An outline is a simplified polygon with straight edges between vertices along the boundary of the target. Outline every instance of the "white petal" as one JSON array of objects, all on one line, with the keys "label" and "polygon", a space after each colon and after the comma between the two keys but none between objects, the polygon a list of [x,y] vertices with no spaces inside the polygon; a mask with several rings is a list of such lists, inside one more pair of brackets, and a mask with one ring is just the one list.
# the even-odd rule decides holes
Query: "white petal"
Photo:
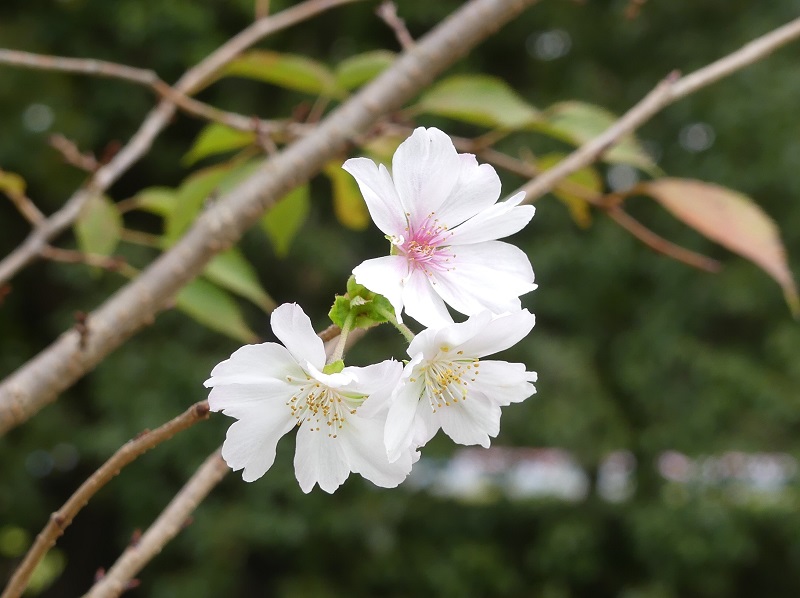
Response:
[{"label": "white petal", "polygon": [[294,463],[296,476],[302,491],[306,493],[310,492],[315,484],[319,484],[320,488],[328,493],[332,493],[349,477],[350,469],[338,438],[329,437],[326,430],[317,431],[307,424],[302,424],[298,430]]},{"label": "white petal", "polygon": [[498,203],[484,210],[459,226],[450,230],[451,234],[446,243],[453,246],[484,242],[506,237],[519,231],[529,223],[535,212],[534,206],[520,206],[516,205],[524,198],[524,192],[507,201]]},{"label": "white petal", "polygon": [[294,303],[288,303],[278,306],[273,312],[271,318],[271,325],[274,333],[285,346],[299,364],[309,362],[317,368],[322,369],[325,364],[325,353],[323,341],[315,333],[310,320],[301,307]]},{"label": "white petal", "polygon": [[470,338],[463,341],[457,346],[466,355],[472,357],[482,357],[500,352],[509,348],[517,343],[530,333],[535,323],[535,315],[526,309],[519,311],[501,315],[492,319],[484,328]]},{"label": "white petal", "polygon": [[222,449],[222,457],[233,471],[244,469],[242,476],[244,481],[251,482],[263,476],[274,463],[277,441],[296,424],[290,412],[282,402],[267,401],[252,406],[248,409],[239,408],[237,414],[240,419],[232,424],[228,430]]},{"label": "white petal", "polygon": [[284,405],[285,411],[289,411],[284,404],[294,393],[295,387],[283,381],[277,380],[270,380],[253,384],[227,384],[216,386],[212,389],[209,395],[209,406],[211,411],[216,412],[221,411],[233,417],[240,417],[240,408],[249,408],[255,403],[263,402],[268,405],[264,409],[268,409],[273,405]]},{"label": "white petal", "polygon": [[424,381],[421,377],[412,382],[408,377],[413,377],[413,370],[415,366],[409,365],[403,379],[402,384],[393,395],[391,405],[386,419],[384,436],[385,450],[390,462],[396,461],[403,453],[411,448],[414,432],[414,421],[417,408],[424,386]]},{"label": "white petal", "polygon": [[437,359],[443,357],[454,360],[458,351],[463,351],[463,360],[479,356],[463,350],[463,345],[475,337],[482,335],[493,319],[491,312],[487,310],[482,310],[476,314],[470,317],[464,322],[454,324],[439,329],[432,339],[433,348]]},{"label": "white petal", "polygon": [[402,295],[406,314],[410,316],[427,327],[440,327],[452,323],[452,318],[447,310],[444,302],[430,282],[427,274],[421,270],[414,270],[405,282]]},{"label": "white petal", "polygon": [[354,376],[351,369],[351,373],[341,372],[329,374],[326,374],[316,368],[312,364],[308,363],[306,369],[311,376],[320,383],[333,389],[340,389],[349,385],[354,382]]},{"label": "white petal", "polygon": [[406,228],[407,224],[406,216],[390,174],[383,165],[378,166],[372,161],[366,158],[354,158],[346,161],[342,168],[353,176],[356,180],[367,205],[371,217],[380,230],[389,235],[401,235]]},{"label": "white petal", "polygon": [[394,255],[367,260],[352,270],[357,283],[363,285],[371,291],[380,294],[387,298],[394,308],[398,320],[402,322],[401,313],[403,306],[403,280],[408,274],[408,263],[405,257]]},{"label": "white petal", "polygon": [[473,445],[478,444],[486,448],[490,447],[490,437],[496,436],[499,431],[499,424],[501,411],[499,406],[480,393],[470,393],[467,399],[458,403],[437,410],[434,416],[444,432],[456,443],[467,445]]},{"label": "white petal", "polygon": [[535,372],[526,372],[524,364],[492,360],[480,361],[479,374],[471,387],[487,396],[494,402],[500,406],[506,406],[512,403],[518,403],[535,394],[536,390],[531,381],[532,374],[535,378]]},{"label": "white petal", "polygon": [[302,371],[292,356],[286,348],[276,343],[264,343],[255,345],[245,345],[234,352],[230,358],[221,362],[213,368],[210,378],[204,382],[205,387],[210,387],[222,384],[255,383],[276,379],[285,380],[286,376],[302,376]]},{"label": "white petal", "polygon": [[399,381],[403,371],[402,363],[391,359],[379,363],[361,367],[346,366],[341,373],[350,375],[353,380],[344,390],[349,393],[354,393],[369,396],[368,402],[372,400],[375,396],[383,394],[390,394]]},{"label": "white petal", "polygon": [[424,397],[418,403],[414,424],[414,431],[413,446],[421,447],[427,444],[435,435],[441,427],[439,421],[433,412],[428,398]]},{"label": "white petal", "polygon": [[436,217],[451,229],[486,209],[496,202],[500,196],[501,188],[501,182],[496,172],[492,166],[487,164],[479,165],[473,154],[459,154],[460,170],[458,179],[450,194],[443,204],[436,211]]},{"label": "white petal", "polygon": [[407,448],[394,462],[390,463],[387,457],[383,441],[384,418],[365,419],[355,415],[350,415],[347,419],[337,439],[340,443],[351,470],[361,475],[378,486],[388,488],[395,487],[405,480],[411,470],[412,462],[412,451]]},{"label": "white petal", "polygon": [[419,127],[415,130],[410,137],[400,144],[393,157],[392,174],[399,196],[406,210],[411,216],[411,222],[416,225],[438,209],[449,196],[457,181],[461,168],[460,160],[450,138],[440,130],[433,128],[427,129]]},{"label": "white petal", "polygon": [[436,289],[444,301],[458,311],[467,315],[472,315],[484,309],[499,313],[518,311],[521,307],[518,297],[535,289],[533,272],[526,254],[513,245],[499,241],[491,241],[483,243],[454,247],[453,267],[449,271],[436,273]]}]

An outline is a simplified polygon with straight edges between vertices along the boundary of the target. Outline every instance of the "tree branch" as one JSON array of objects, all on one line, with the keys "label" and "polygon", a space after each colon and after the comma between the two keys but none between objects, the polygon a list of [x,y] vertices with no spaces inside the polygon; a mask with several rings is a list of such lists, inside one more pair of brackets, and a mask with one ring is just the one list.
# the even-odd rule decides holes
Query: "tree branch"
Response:
[{"label": "tree branch", "polygon": [[182,530],[190,515],[198,505],[229,471],[218,450],[209,456],[181,490],[138,541],[129,545],[117,561],[99,581],[85,594],[83,598],[103,598],[119,596],[128,586],[133,577],[173,538]]},{"label": "tree branch", "polygon": [[[97,170],[85,186],[77,190],[67,201],[64,206],[35,228],[20,246],[0,262],[0,285],[9,280],[19,271],[38,257],[43,247],[56,236],[71,226],[78,217],[83,207],[90,198],[104,192],[124,173],[149,150],[155,138],[169,123],[176,110],[174,98],[167,98],[159,103],[148,115],[138,130],[123,149],[109,162]],[[186,96],[196,93],[226,64],[247,48],[264,37],[308,19],[321,12],[340,5],[355,2],[360,0],[307,0],[302,3],[257,21],[229,40],[202,61],[185,73],[174,86],[174,90]]]},{"label": "tree branch", "polygon": [[677,71],[664,78],[653,90],[603,133],[581,146],[556,165],[529,182],[520,189],[526,193],[525,202],[532,203],[552,189],[562,179],[598,159],[610,148],[668,105],[717,81],[765,57],[780,47],[800,37],[800,17],[771,32],[750,42],[738,50],[682,78]]},{"label": "tree branch", "polygon": [[120,448],[80,486],[60,509],[52,514],[46,526],[38,535],[34,543],[14,573],[0,598],[19,598],[23,593],[36,566],[81,510],[93,496],[125,467],[147,451],[200,421],[208,418],[209,408],[207,401],[200,401],[192,406],[183,413],[153,431],[145,430]]},{"label": "tree branch", "polygon": [[367,130],[384,114],[398,108],[432,80],[435,76],[535,0],[473,0],[458,10],[404,54],[387,70],[334,111],[311,132],[266,161],[263,167],[201,214],[193,226],[172,249],[158,258],[136,279],[118,291],[88,318],[92,333],[82,350],[77,332],[70,330],[0,384],[0,434],[26,420],[99,363],[113,350],[154,319],[182,287],[199,274],[215,254],[235,244],[260,215],[293,188],[307,180],[345,149],[352,138]]}]

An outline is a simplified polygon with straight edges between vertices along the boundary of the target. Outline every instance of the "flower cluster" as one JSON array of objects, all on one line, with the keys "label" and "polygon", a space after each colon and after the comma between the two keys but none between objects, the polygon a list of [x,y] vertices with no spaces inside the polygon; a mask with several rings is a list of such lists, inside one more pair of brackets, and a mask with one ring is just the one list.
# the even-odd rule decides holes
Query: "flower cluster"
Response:
[{"label": "flower cluster", "polygon": [[[295,304],[283,304],[272,313],[272,330],[281,342],[243,346],[211,371],[209,407],[238,420],[229,428],[221,455],[233,470],[243,470],[242,479],[252,482],[264,475],[274,462],[278,440],[296,426],[295,472],[303,492],[309,492],[315,484],[332,493],[354,471],[381,487],[395,487],[407,477],[422,448],[441,428],[455,443],[487,446],[499,432],[501,407],[524,400],[535,393],[536,372],[528,372],[523,364],[483,359],[517,344],[534,326],[536,316],[521,308],[519,297],[536,288],[530,261],[518,247],[498,240],[521,230],[533,217],[534,207],[521,205],[523,193],[500,203],[500,180],[491,165],[479,165],[472,154],[458,154],[448,136],[436,128],[419,128],[399,146],[392,160],[392,172],[366,158],[348,159],[342,167],[356,179],[373,220],[391,243],[390,255],[369,260],[355,268],[346,295],[337,298],[330,316],[342,328],[338,343],[329,356],[303,310]],[[405,365],[392,359],[364,367],[345,367],[341,359],[349,330],[385,322],[396,325],[409,341]],[[426,327],[415,336],[403,322],[403,313]],[[455,323],[448,307],[468,317]]]}]

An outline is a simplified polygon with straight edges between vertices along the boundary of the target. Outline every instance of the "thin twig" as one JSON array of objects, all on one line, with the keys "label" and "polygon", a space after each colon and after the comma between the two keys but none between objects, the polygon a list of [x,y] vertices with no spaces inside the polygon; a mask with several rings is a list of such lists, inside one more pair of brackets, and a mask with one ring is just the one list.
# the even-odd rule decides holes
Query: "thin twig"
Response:
[{"label": "thin twig", "polygon": [[376,14],[391,28],[403,50],[407,50],[413,47],[415,43],[406,26],[404,20],[399,17],[397,13],[397,8],[393,1],[385,0],[376,8]]},{"label": "thin twig", "polygon": [[47,245],[42,250],[41,257],[49,260],[63,263],[82,264],[114,272],[118,272],[127,278],[131,279],[138,275],[139,271],[128,264],[125,259],[119,256],[108,256],[58,248]]},{"label": "thin twig", "polygon": [[229,470],[218,449],[210,455],[159,516],[135,543],[131,543],[112,567],[94,585],[83,598],[106,598],[118,596],[129,587],[129,583],[140,570],[173,538],[183,529],[191,514],[212,489],[221,481]]},{"label": "thin twig", "polygon": [[[17,210],[29,223],[35,227],[45,220],[45,216],[27,196],[22,189],[18,189],[11,186],[7,186],[3,188],[0,188],[0,192],[4,193],[11,201]],[[0,176],[7,174],[0,170]],[[24,183],[20,186],[24,189]]]},{"label": "thin twig", "polygon": [[209,409],[207,401],[200,401],[192,406],[183,413],[153,431],[145,430],[120,448],[78,488],[62,507],[51,515],[47,524],[39,534],[23,560],[14,573],[0,598],[17,598],[22,595],[36,566],[81,510],[93,496],[125,467],[147,451],[169,439],[177,433],[208,417]]},{"label": "thin twig", "polygon": [[[124,173],[149,150],[158,134],[168,125],[176,110],[172,97],[161,101],[147,116],[137,132],[113,159],[98,170],[86,185],[75,192],[60,209],[34,229],[21,245],[0,262],[0,284],[9,280],[20,270],[39,257],[42,247],[59,234],[71,226],[78,217],[85,203],[95,196],[104,192]],[[308,0],[281,12],[255,22],[221,46],[211,54],[184,74],[172,89],[188,97],[200,90],[225,65],[246,49],[264,37],[308,19],[322,12],[340,5],[356,2],[361,0]]]},{"label": "thin twig", "polygon": [[76,332],[68,331],[39,354],[0,383],[0,434],[26,420],[87,372],[97,366],[106,356],[143,327],[152,323],[156,314],[165,309],[179,290],[202,271],[213,256],[236,243],[261,215],[294,188],[321,170],[326,163],[342,153],[356,136],[368,130],[385,114],[391,113],[417,94],[438,74],[536,0],[473,0],[461,7],[398,59],[388,69],[328,115],[307,135],[297,140],[269,159],[247,179],[212,204],[173,247],[150,264],[142,274],[113,295],[91,315],[95,328],[85,349],[80,349]]},{"label": "thin twig", "polygon": [[526,203],[532,203],[552,189],[561,180],[598,159],[605,152],[668,105],[741,69],[765,57],[780,47],[800,37],[800,17],[747,44],[738,50],[684,77],[675,72],[663,79],[655,88],[603,133],[581,146],[556,165],[529,182],[520,189],[526,193]]},{"label": "thin twig", "polygon": [[[6,49],[0,49],[0,64],[43,70],[67,72],[119,79],[147,87],[163,98],[168,100],[188,114],[204,119],[221,123],[234,128],[244,130],[253,130],[254,126],[252,117],[224,111],[189,97],[160,79],[154,71],[147,69],[142,69],[116,63],[93,59],[82,59],[45,55]],[[260,125],[264,128],[274,128],[276,125],[270,121],[262,121]]]},{"label": "thin twig", "polygon": [[95,157],[90,153],[82,153],[74,142],[60,134],[54,134],[49,137],[48,144],[60,153],[65,162],[87,172],[92,173],[97,170],[99,164]]},{"label": "thin twig", "polygon": [[617,223],[645,244],[654,250],[667,256],[697,268],[712,273],[720,272],[721,265],[718,261],[675,244],[656,234],[624,211],[620,206],[607,209],[608,215]]}]

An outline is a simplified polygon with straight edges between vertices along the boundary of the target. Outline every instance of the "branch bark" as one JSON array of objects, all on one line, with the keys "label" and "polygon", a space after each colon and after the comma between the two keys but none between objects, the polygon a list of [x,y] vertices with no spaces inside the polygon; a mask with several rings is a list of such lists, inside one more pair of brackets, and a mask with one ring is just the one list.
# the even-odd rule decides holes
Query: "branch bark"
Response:
[{"label": "branch bark", "polygon": [[600,158],[610,148],[668,105],[709,85],[765,57],[780,47],[800,37],[800,17],[750,42],[738,50],[682,78],[677,71],[664,78],[654,89],[604,132],[580,147],[556,165],[520,188],[526,194],[525,203],[532,203],[554,188],[559,181]]},{"label": "branch bark", "polygon": [[200,401],[192,406],[183,413],[153,431],[146,431],[129,441],[118,450],[80,486],[60,509],[52,514],[46,526],[39,534],[23,560],[15,571],[0,598],[17,598],[22,595],[36,566],[91,498],[126,466],[144,453],[198,422],[208,417],[209,409],[207,401]]},{"label": "branch bark", "polygon": [[[85,186],[77,190],[60,209],[34,229],[22,244],[0,262],[0,285],[9,280],[20,270],[39,257],[43,247],[73,224],[90,198],[104,192],[123,174],[148,151],[157,135],[168,125],[177,109],[171,97],[160,102],[148,115],[138,130],[125,146],[112,160],[97,170]],[[217,71],[243,51],[264,37],[303,21],[330,8],[361,0],[308,0],[274,15],[263,18],[242,31],[184,74],[173,87],[177,92],[189,96],[199,91]]]},{"label": "branch bark", "polygon": [[131,544],[103,577],[85,594],[83,598],[105,598],[118,596],[127,589],[130,581],[149,561],[161,551],[164,546],[182,530],[190,515],[198,505],[229,471],[218,450],[211,454],[154,522],[135,544]]},{"label": "branch bark", "polygon": [[201,215],[194,225],[172,249],[158,258],[136,279],[121,289],[87,318],[88,334],[82,347],[76,330],[67,331],[47,348],[0,384],[0,434],[26,420],[96,365],[113,350],[154,319],[155,315],[166,307],[177,292],[200,272],[215,254],[235,244],[260,215],[293,188],[307,180],[346,148],[349,140],[364,132],[384,114],[398,108],[417,93],[439,73],[536,0],[472,0],[448,18],[397,60],[393,66],[332,113],[311,132],[265,162],[262,168]]}]

